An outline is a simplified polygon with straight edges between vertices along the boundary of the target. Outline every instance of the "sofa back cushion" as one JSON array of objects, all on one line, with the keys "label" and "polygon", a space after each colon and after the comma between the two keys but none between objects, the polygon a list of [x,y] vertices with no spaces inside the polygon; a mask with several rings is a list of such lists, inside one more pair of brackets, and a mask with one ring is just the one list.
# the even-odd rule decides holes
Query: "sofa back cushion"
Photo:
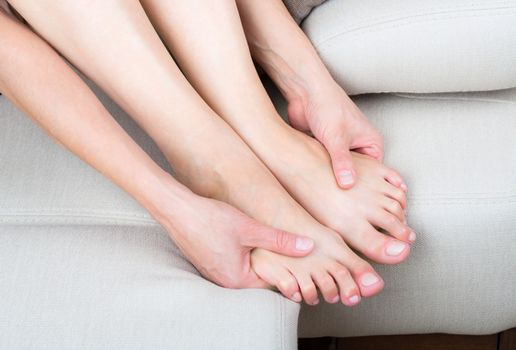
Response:
[{"label": "sofa back cushion", "polygon": [[493,90],[516,87],[516,0],[433,0],[423,1],[401,0],[378,1],[374,0],[330,0],[315,8],[302,24],[303,29],[310,38],[337,81],[351,94],[386,92],[408,92],[425,93]]}]

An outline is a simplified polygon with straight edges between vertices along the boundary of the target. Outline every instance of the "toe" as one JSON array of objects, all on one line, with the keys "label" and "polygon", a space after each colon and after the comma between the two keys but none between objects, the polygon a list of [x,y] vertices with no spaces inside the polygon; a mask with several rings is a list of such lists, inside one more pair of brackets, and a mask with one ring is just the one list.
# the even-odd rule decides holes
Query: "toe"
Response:
[{"label": "toe", "polygon": [[[392,238],[385,234],[380,232],[373,226],[375,221],[381,221],[376,218],[369,218],[370,222],[355,230],[354,234],[345,236],[344,240],[356,250],[375,262],[385,264],[396,264],[404,260],[398,256],[394,256],[386,254],[386,247]],[[349,259],[353,260],[355,258],[351,257]],[[342,254],[346,254],[344,251]],[[387,213],[382,209],[383,212]]]},{"label": "toe", "polygon": [[406,184],[405,184],[403,179],[399,173],[392,169],[386,167],[384,175],[385,180],[394,186],[406,191]]},{"label": "toe", "polygon": [[294,276],[287,269],[276,264],[258,264],[254,263],[253,267],[260,279],[272,286],[276,287],[285,297],[295,302],[301,302],[302,300],[298,284]]},{"label": "toe", "polygon": [[312,278],[304,273],[300,274],[295,274],[296,279],[300,288],[302,296],[306,304],[311,305],[317,305],[319,302],[317,290]]},{"label": "toe", "polygon": [[[383,289],[384,283],[382,279],[374,270],[370,264],[361,258],[348,247],[344,246],[345,247],[340,253],[340,258],[335,258],[339,263],[348,269],[351,274],[353,279],[358,287],[362,296],[366,297],[374,295],[381,291]],[[386,236],[379,233],[378,234],[382,236]]]},{"label": "toe", "polygon": [[370,222],[376,227],[380,228],[384,230],[390,235],[402,241],[408,242],[410,243],[409,237],[411,232],[410,228],[405,224],[396,216],[384,210],[379,210],[370,218]]},{"label": "toe", "polygon": [[377,273],[373,271],[374,272],[366,272],[354,277],[357,282],[360,289],[361,295],[364,297],[369,297],[377,294],[383,289],[384,285],[384,281]]},{"label": "toe", "polygon": [[297,281],[291,273],[287,270],[283,270],[281,274],[278,274],[276,286],[281,293],[286,297],[295,302],[300,303],[302,300],[302,298]]},{"label": "toe", "polygon": [[400,188],[399,188],[387,183],[386,182],[384,187],[383,192],[387,198],[395,201],[400,205],[403,210],[406,208],[407,201],[406,197],[406,193]]},{"label": "toe", "polygon": [[324,299],[328,303],[333,304],[339,302],[339,294],[337,286],[332,276],[325,271],[313,272],[312,276],[313,280],[319,289]]},{"label": "toe", "polygon": [[329,271],[338,285],[340,298],[343,304],[348,306],[352,306],[358,304],[361,299],[360,295],[360,291],[358,287],[352,277],[348,269],[339,264],[335,264]]},{"label": "toe", "polygon": [[386,197],[381,198],[381,206],[388,212],[393,215],[401,221],[405,221],[405,213],[403,208],[401,204],[397,200]]}]

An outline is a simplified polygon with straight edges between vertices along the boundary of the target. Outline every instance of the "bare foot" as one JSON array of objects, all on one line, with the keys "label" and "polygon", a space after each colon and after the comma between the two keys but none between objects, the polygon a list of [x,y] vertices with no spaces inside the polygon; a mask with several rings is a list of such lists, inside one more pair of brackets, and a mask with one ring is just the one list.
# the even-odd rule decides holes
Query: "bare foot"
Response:
[{"label": "bare foot", "polygon": [[383,281],[368,263],[354,253],[337,233],[321,225],[312,217],[293,199],[269,171],[243,142],[228,128],[217,127],[217,130],[207,131],[198,143],[189,147],[196,150],[195,155],[184,154],[181,169],[176,169],[180,179],[200,195],[207,196],[230,203],[261,223],[283,230],[312,238],[316,244],[314,250],[309,256],[302,258],[290,258],[262,249],[255,249],[252,254],[252,265],[259,277],[278,288],[286,297],[298,302],[303,298],[308,304],[314,305],[318,303],[317,288],[327,302],[334,303],[340,300],[347,305],[357,304],[363,296],[370,296],[379,292],[383,287]]},{"label": "bare foot", "polygon": [[289,127],[281,138],[282,147],[277,147],[281,151],[275,151],[276,159],[269,157],[267,163],[280,181],[300,204],[320,222],[330,228],[340,233],[348,244],[376,262],[392,264],[399,263],[409,255],[410,245],[416,238],[415,233],[406,225],[404,211],[406,204],[406,192],[392,183],[403,183],[402,178],[393,170],[367,156],[352,152],[352,157],[357,174],[357,180],[353,188],[346,190],[339,188],[332,173],[328,154],[322,145],[314,139]]}]

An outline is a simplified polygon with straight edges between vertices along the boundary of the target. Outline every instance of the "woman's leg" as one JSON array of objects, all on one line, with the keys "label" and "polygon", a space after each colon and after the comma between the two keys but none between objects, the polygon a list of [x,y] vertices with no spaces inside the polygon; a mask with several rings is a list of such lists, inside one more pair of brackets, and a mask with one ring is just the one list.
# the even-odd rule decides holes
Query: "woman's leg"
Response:
[{"label": "woman's leg", "polygon": [[[356,169],[360,176],[354,188],[345,191],[338,188],[332,174],[330,160],[318,142],[291,128],[281,120],[260,81],[252,62],[235,1],[229,0],[206,3],[201,0],[142,0],[143,6],[190,81],[215,111],[233,127],[298,201],[323,224],[338,231],[349,244],[375,261],[385,263],[399,263],[407,257],[414,235],[404,222],[405,193],[387,182],[386,178],[399,177],[395,172],[364,156],[354,155]],[[388,231],[394,238],[379,232],[375,226]]]},{"label": "woman's leg", "polygon": [[[205,277],[223,286],[244,288],[268,286],[251,270],[250,252],[256,246],[295,256],[306,255],[310,249],[302,251],[296,249],[296,236],[264,226],[224,203],[197,196],[176,181],[156,164],[149,157],[114,120],[87,86],[53,49],[30,30],[9,18],[0,10],[0,90],[56,140],[114,182],[132,196],[156,218],[167,230],[170,236]],[[226,254],[221,257],[222,249]]]},{"label": "woman's leg", "polygon": [[[244,29],[253,57],[266,71],[280,89],[288,104],[289,120],[293,126],[302,131],[310,131],[325,146],[331,157],[334,173],[341,187],[350,188],[354,181],[354,171],[349,149],[353,149],[378,159],[383,158],[383,139],[367,120],[363,114],[343,90],[333,79],[316,52],[310,41],[290,15],[281,0],[237,0]],[[402,184],[393,179],[397,186]]]},{"label": "woman's leg", "polygon": [[[311,255],[303,259],[295,259],[257,250],[252,262],[262,277],[279,288],[287,296],[299,301],[296,291],[300,290],[306,300],[312,304],[317,302],[316,283],[328,301],[334,302],[338,292],[332,275],[338,283],[343,303],[354,304],[360,292],[349,273],[359,282],[361,295],[370,296],[383,288],[383,283],[371,266],[354,254],[335,233],[321,226],[296,203],[246,145],[204,102],[181,74],[152,27],[138,1],[134,0],[74,1],[67,2],[15,0],[13,4],[35,29],[102,87],[134,117],[157,142],[182,180],[199,193],[229,202],[261,222],[294,232],[302,232],[315,239],[316,247]],[[220,257],[227,253],[220,249]]]}]

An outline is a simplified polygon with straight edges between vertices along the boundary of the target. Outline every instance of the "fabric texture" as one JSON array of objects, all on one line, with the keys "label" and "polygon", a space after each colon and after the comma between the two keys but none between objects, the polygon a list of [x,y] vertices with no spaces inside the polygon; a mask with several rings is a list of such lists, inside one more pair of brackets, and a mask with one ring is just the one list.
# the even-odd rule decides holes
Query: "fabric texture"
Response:
[{"label": "fabric texture", "polygon": [[458,0],[452,1],[442,0],[422,1],[400,0],[381,1],[371,0],[331,0],[317,7],[303,22],[302,26],[333,75],[349,94],[388,92],[404,92],[423,93],[495,90],[516,87],[516,0]]},{"label": "fabric texture", "polygon": [[[302,307],[299,324],[299,337],[335,336],[339,337],[398,334],[443,333],[468,334],[490,334],[516,327],[516,273],[516,109],[516,89],[491,92],[445,94],[392,94],[366,95],[354,98],[359,107],[384,135],[386,152],[385,163],[400,171],[408,185],[408,222],[419,236],[407,261],[395,266],[374,265],[385,281],[385,288],[378,296],[363,300],[360,305],[350,308],[322,303],[316,307]],[[286,116],[285,106],[278,97],[276,103]]]},{"label": "fabric texture", "polygon": [[296,328],[299,306],[270,291],[253,289],[235,290],[221,288],[200,277],[195,270],[183,257],[165,233],[158,226],[138,227],[127,225],[0,225],[0,349],[36,349],[40,350],[73,349],[189,349],[194,350],[205,349],[228,350],[254,349],[297,350]]},{"label": "fabric texture", "polygon": [[327,0],[283,0],[284,3],[292,16],[298,24],[302,22],[302,20],[308,16],[312,10],[312,9],[321,4]]}]

